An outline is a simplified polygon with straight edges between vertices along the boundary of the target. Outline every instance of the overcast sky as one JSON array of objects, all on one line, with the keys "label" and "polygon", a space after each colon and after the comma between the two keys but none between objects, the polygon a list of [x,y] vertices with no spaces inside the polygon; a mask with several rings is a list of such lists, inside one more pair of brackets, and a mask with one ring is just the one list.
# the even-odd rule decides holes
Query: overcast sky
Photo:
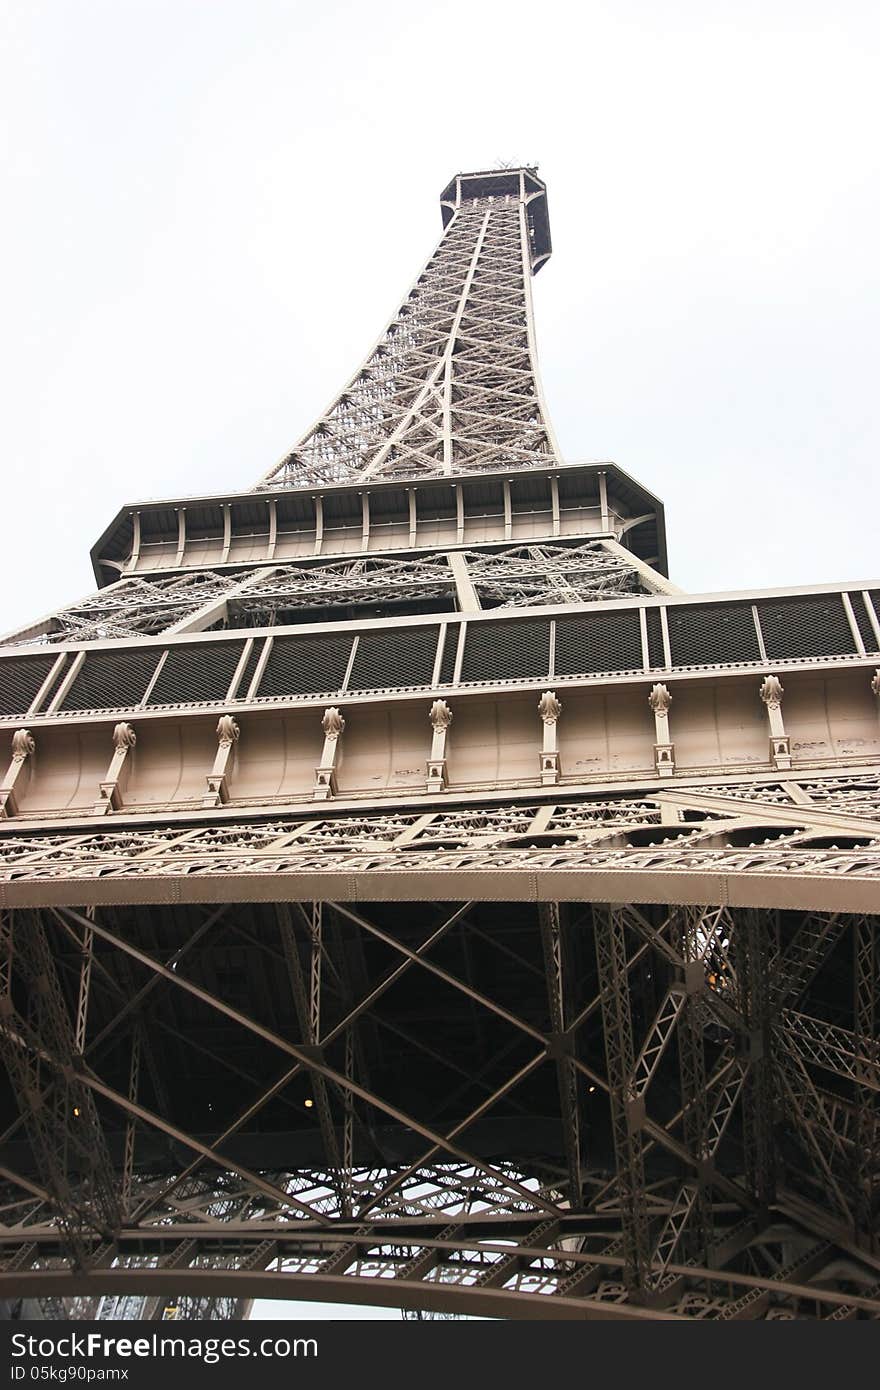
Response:
[{"label": "overcast sky", "polygon": [[0,531],[7,580],[0,597],[0,631],[91,589],[88,550],[121,504],[140,498],[246,488],[294,443],[360,360],[433,247],[441,225],[436,195],[453,172],[506,160],[537,161],[548,185],[555,254],[534,284],[542,373],[552,416],[567,459],[613,459],[666,501],[672,577],[689,591],[862,579],[876,574],[878,293],[880,8],[875,3],[583,1],[577,4],[453,0],[434,10],[397,0],[374,5],[258,0],[6,0],[0,76],[4,158],[2,241],[3,504]]},{"label": "overcast sky", "polygon": [[554,255],[534,285],[545,395],[567,459],[613,459],[666,501],[672,578],[690,592],[870,578],[877,575],[878,425],[880,9],[874,0],[736,0],[578,0],[446,0],[443,6],[247,0],[6,0],[0,25],[0,137],[4,142],[1,234],[3,411],[0,631],[90,590],[89,548],[121,505],[136,499],[247,488],[296,441],[361,359],[432,249],[441,228],[437,196],[453,172],[508,161],[536,162],[548,184]]}]

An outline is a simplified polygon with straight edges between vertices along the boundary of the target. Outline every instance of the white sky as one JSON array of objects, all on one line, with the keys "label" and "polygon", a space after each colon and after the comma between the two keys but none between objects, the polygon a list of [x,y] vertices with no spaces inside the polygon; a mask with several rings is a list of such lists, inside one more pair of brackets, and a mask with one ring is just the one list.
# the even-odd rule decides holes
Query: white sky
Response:
[{"label": "white sky", "polygon": [[358,363],[432,249],[441,227],[436,195],[454,172],[507,160],[537,161],[548,186],[555,255],[534,284],[542,373],[553,421],[568,459],[612,458],[666,501],[672,577],[690,591],[866,579],[876,574],[880,197],[880,8],[871,0],[692,0],[542,0],[448,0],[441,6],[271,0],[5,0],[0,35],[2,459],[0,632],[90,590],[89,548],[121,505],[134,499],[246,488],[298,438]]},{"label": "white sky", "polygon": [[673,579],[691,591],[867,578],[876,572],[878,283],[880,122],[880,8],[875,3],[583,1],[451,0],[439,9],[391,0],[379,5],[252,0],[6,0],[0,43],[4,211],[0,223],[3,480],[0,536],[7,580],[0,595],[0,632],[92,588],[87,551],[121,504],[135,499],[247,487],[296,440],[357,364],[431,250],[441,227],[436,195],[453,172],[506,159],[537,160],[546,179],[556,253],[534,284],[542,370],[552,416],[568,459],[612,458],[666,500]]}]

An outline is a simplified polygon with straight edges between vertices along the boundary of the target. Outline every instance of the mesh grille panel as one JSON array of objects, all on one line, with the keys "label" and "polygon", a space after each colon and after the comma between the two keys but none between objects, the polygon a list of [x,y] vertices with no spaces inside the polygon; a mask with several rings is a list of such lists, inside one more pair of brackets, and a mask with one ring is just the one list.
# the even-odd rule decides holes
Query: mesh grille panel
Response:
[{"label": "mesh grille panel", "polygon": [[57,653],[25,658],[13,658],[0,662],[0,715],[24,714],[28,710],[40,688],[57,659]]},{"label": "mesh grille panel", "polygon": [[403,628],[375,631],[361,634],[349,682],[349,689],[356,690],[431,684],[438,632],[437,628]]},{"label": "mesh grille panel", "polygon": [[439,681],[440,685],[447,685],[452,683],[454,673],[456,656],[460,630],[460,624],[451,625],[447,625],[444,648],[440,664]]},{"label": "mesh grille panel", "polygon": [[855,645],[840,595],[828,595],[757,604],[768,660],[801,658],[850,654],[855,652]]},{"label": "mesh grille panel", "polygon": [[878,651],[878,640],[871,625],[864,600],[860,592],[851,592],[850,598],[857,626],[867,653]]},{"label": "mesh grille panel", "polygon": [[62,710],[76,711],[97,708],[130,707],[140,703],[161,655],[159,648],[110,650],[90,653],[61,705]]},{"label": "mesh grille panel", "polygon": [[185,702],[215,702],[224,700],[243,648],[243,642],[223,642],[169,648],[169,654],[148,701],[149,706]]},{"label": "mesh grille panel", "polygon": [[549,621],[540,621],[511,623],[491,622],[472,623],[467,630],[462,677],[463,682],[507,679],[511,680],[546,677],[549,669],[549,646],[550,630]]},{"label": "mesh grille panel", "polygon": [[257,692],[257,696],[278,698],[287,695],[306,694],[340,690],[346,670],[353,640],[351,635],[279,638],[275,641]]},{"label": "mesh grille panel", "polygon": [[556,650],[555,673],[561,675],[632,670],[642,670],[642,656],[639,620],[637,611],[619,611],[602,614],[589,614],[579,618],[558,620],[556,628]]},{"label": "mesh grille panel", "polygon": [[661,668],[666,667],[662,636],[662,628],[659,608],[646,608],[646,620],[648,643],[649,661],[652,668]]},{"label": "mesh grille panel", "polygon": [[701,607],[680,607],[671,605],[666,608],[672,661],[674,666],[711,664],[744,661],[760,661],[760,652],[751,607],[744,603]]}]

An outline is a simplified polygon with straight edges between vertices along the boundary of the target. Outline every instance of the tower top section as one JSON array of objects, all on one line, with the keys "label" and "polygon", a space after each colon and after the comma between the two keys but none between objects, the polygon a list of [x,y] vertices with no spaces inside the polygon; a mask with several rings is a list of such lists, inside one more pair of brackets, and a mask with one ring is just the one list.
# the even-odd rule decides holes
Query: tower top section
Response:
[{"label": "tower top section", "polygon": [[449,224],[458,209],[468,203],[516,202],[526,206],[532,274],[536,273],[549,258],[552,251],[546,189],[546,185],[538,176],[535,168],[523,166],[516,168],[460,173],[449,182],[440,195],[444,229]]},{"label": "tower top section", "polygon": [[261,479],[256,488],[313,488],[342,483],[437,479],[504,470],[539,468],[561,462],[538,378],[530,279],[551,254],[546,188],[532,167],[458,173],[440,194],[444,228],[440,243],[376,344],[342,390],[289,453]]}]

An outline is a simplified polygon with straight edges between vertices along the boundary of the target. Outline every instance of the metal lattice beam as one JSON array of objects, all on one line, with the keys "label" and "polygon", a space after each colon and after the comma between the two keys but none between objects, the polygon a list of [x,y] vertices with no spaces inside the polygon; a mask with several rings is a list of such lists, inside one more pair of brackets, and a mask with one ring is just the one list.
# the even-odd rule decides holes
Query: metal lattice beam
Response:
[{"label": "metal lattice beam", "polygon": [[84,1264],[87,1232],[98,1232],[111,1239],[123,1219],[120,1195],[94,1099],[81,1074],[81,1045],[67,1010],[43,923],[37,913],[18,916],[0,912],[0,957],[3,994],[0,998],[0,1054],[13,1082],[43,1183],[51,1195],[75,1267]]},{"label": "metal lattice beam", "polygon": [[494,199],[462,196],[438,248],[379,342],[337,398],[288,455],[264,477],[263,484],[301,486],[357,479],[404,478],[546,464],[558,456],[540,392],[534,359],[529,284],[531,269],[528,204],[536,195],[520,179],[520,194]]},{"label": "metal lattice beam", "polygon": [[626,1257],[625,1274],[627,1285],[637,1291],[650,1287],[650,1243],[645,1201],[645,1178],[642,1127],[645,1106],[635,1093],[633,1036],[627,969],[627,951],[623,912],[609,905],[594,914],[595,951],[602,997],[602,1013],[611,1102],[612,1125],[617,1168],[617,1179]]}]

